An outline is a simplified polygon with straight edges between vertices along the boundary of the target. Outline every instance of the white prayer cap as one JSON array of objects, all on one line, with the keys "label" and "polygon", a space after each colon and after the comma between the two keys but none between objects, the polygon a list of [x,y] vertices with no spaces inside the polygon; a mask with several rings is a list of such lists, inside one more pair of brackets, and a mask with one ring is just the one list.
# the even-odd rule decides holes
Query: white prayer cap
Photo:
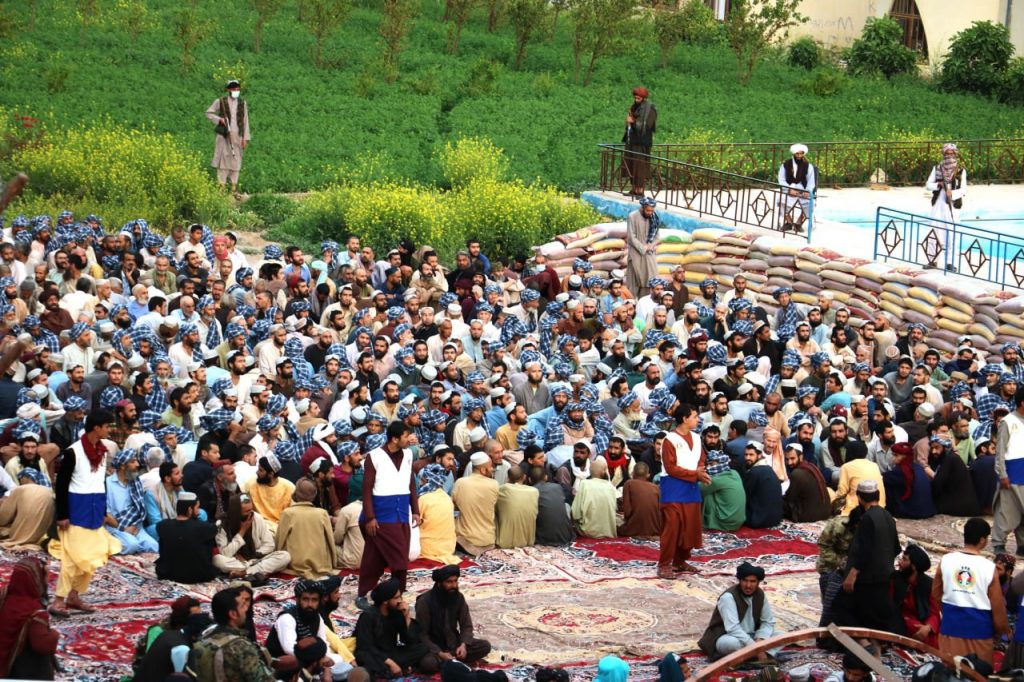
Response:
[{"label": "white prayer cap", "polygon": [[488,436],[487,431],[483,427],[479,426],[470,431],[469,436],[471,442],[477,442],[486,439]]},{"label": "white prayer cap", "polygon": [[17,409],[16,416],[21,419],[33,419],[37,417],[41,414],[42,410],[41,406],[37,403],[33,402],[26,402]]},{"label": "white prayer cap", "polygon": [[504,410],[507,415],[511,414],[515,409],[517,407],[517,403],[514,401],[505,406]]},{"label": "white prayer cap", "polygon": [[583,383],[586,379],[584,375],[576,373],[578,374],[573,374],[569,376],[569,384]]},{"label": "white prayer cap", "polygon": [[179,319],[173,316],[169,315],[163,318],[161,323],[166,326],[171,327],[179,327]]},{"label": "white prayer cap", "polygon": [[222,394],[226,397],[238,397],[238,392],[236,388],[232,387],[224,390]]},{"label": "white prayer cap", "polygon": [[305,414],[309,407],[310,401],[307,399],[301,399],[295,402],[295,407],[296,411],[300,414]]},{"label": "white prayer cap", "polygon": [[497,398],[503,396],[508,392],[504,388],[498,387],[489,391],[490,398]]},{"label": "white prayer cap", "polygon": [[256,383],[256,384],[251,385],[249,391],[250,395],[259,395],[263,393],[267,388],[265,385]]},{"label": "white prayer cap", "polygon": [[491,461],[489,456],[485,453],[481,452],[478,452],[473,454],[470,458],[470,463],[473,468],[476,468],[485,465]]},{"label": "white prayer cap", "polygon": [[808,148],[805,144],[799,143],[791,145],[790,149],[791,153],[795,155],[796,154],[801,152],[806,154],[808,152]]},{"label": "white prayer cap", "polygon": [[129,368],[134,369],[141,367],[145,364],[145,358],[137,353],[133,353],[128,359],[128,364]]},{"label": "white prayer cap", "polygon": [[420,371],[421,376],[424,380],[429,381],[433,381],[437,376],[437,372],[436,368],[431,365],[425,365]]},{"label": "white prayer cap", "polygon": [[28,380],[33,380],[41,374],[42,374],[43,370],[39,368],[36,368],[28,372],[27,377]]},{"label": "white prayer cap", "polygon": [[330,424],[326,423],[317,425],[313,430],[313,436],[314,440],[321,441],[328,437],[329,435],[334,434],[334,428]]},{"label": "white prayer cap", "polygon": [[39,384],[32,387],[32,391],[38,398],[43,399],[47,397],[49,390],[47,384]]},{"label": "white prayer cap", "polygon": [[457,303],[452,303],[448,305],[447,310],[450,315],[456,315],[461,314],[461,306]]}]

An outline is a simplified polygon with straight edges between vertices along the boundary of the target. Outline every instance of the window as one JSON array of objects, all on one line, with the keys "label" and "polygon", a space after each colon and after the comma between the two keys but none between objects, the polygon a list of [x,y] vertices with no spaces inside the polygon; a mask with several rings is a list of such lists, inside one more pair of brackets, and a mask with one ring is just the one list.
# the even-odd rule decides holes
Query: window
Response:
[{"label": "window", "polygon": [[918,52],[927,58],[928,54],[927,40],[920,14],[915,0],[894,0],[889,15],[901,24],[904,32],[904,42],[906,46]]}]

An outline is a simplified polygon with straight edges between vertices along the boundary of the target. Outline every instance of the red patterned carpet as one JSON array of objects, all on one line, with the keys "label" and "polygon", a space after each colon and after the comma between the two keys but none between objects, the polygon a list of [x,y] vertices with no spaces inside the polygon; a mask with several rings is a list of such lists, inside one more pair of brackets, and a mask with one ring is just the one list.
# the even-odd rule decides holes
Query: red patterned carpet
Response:
[{"label": "red patterned carpet", "polygon": [[[580,540],[565,548],[539,547],[491,551],[475,560],[463,560],[462,588],[470,604],[478,635],[491,640],[494,650],[489,660],[519,680],[530,676],[535,665],[565,665],[579,681],[593,678],[595,660],[611,652],[634,661],[634,680],[657,679],[656,661],[669,651],[692,651],[720,592],[731,584],[736,565],[745,560],[764,566],[769,576],[765,584],[782,630],[793,630],[817,624],[818,592],[814,568],[820,524],[785,525],[768,531],[741,529],[735,533],[706,533],[704,548],[693,558],[702,573],[676,582],[655,579],[657,539]],[[64,669],[61,679],[112,680],[128,673],[136,639],[148,625],[165,617],[170,601],[185,593],[205,602],[226,583],[218,581],[194,586],[158,581],[152,571],[152,555],[116,557],[99,572],[86,598],[100,608],[93,614],[76,615],[57,623],[62,635],[58,658]],[[258,591],[255,612],[258,629],[264,634],[291,593],[291,578],[278,576]],[[341,632],[348,631],[358,615],[353,605],[356,576],[349,571],[343,575],[346,598],[335,616]],[[410,597],[430,587],[431,562],[416,562],[410,575]],[[835,668],[835,661],[814,652],[796,652],[794,660],[819,661],[822,672]],[[0,583],[5,582],[17,554],[0,554]],[[56,580],[57,562],[51,562],[51,590]],[[706,663],[697,655],[692,660],[697,669]]]}]

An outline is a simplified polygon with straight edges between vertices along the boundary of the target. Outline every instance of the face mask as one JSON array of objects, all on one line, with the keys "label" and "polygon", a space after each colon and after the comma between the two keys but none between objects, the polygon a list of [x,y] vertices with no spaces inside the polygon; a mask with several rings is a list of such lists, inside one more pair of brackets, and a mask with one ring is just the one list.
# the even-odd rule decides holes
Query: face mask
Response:
[{"label": "face mask", "polygon": [[231,97],[234,99],[238,99],[240,96],[240,91],[238,90],[233,90],[235,91],[231,91]]}]

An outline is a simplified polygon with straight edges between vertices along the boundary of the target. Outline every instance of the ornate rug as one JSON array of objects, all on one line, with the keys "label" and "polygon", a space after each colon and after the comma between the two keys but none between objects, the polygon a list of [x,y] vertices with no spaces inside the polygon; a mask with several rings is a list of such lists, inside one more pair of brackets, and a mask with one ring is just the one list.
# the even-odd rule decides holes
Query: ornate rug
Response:
[{"label": "ornate rug", "polygon": [[[605,540],[580,539],[566,547],[538,547],[491,551],[475,559],[464,559],[461,586],[470,606],[478,636],[490,640],[494,649],[488,660],[518,680],[528,678],[536,665],[567,665],[574,680],[593,679],[597,659],[610,652],[632,660],[634,680],[657,679],[656,663],[668,651],[693,651],[719,594],[732,583],[735,567],[744,560],[763,566],[769,576],[765,583],[780,629],[793,630],[817,624],[819,600],[815,567],[817,537],[822,524],[786,524],[771,530],[740,529],[737,533],[706,532],[702,549],[693,557],[702,574],[675,581],[661,581],[654,576],[658,549],[657,539],[629,538]],[[206,603],[227,581],[185,585],[155,579],[152,554],[115,558],[97,573],[86,599],[100,607],[94,614],[75,615],[54,625],[62,632],[58,658],[64,669],[60,678],[87,681],[112,680],[129,673],[136,638],[150,625],[166,616],[170,602],[184,593]],[[280,574],[258,591],[254,610],[258,630],[263,637],[292,593],[293,578]],[[950,543],[958,532],[951,518],[899,525],[901,532]],[[353,603],[357,575],[350,570],[342,573],[345,599],[335,615],[340,632],[350,631],[358,615]],[[421,560],[411,565],[408,600],[433,585],[429,574],[436,564]],[[19,554],[0,552],[0,585],[4,584]],[[58,563],[49,560],[51,591],[56,581]],[[821,662],[822,677],[839,664]],[[692,658],[696,669],[706,664],[698,655]],[[812,657],[797,650],[795,659]]]}]

